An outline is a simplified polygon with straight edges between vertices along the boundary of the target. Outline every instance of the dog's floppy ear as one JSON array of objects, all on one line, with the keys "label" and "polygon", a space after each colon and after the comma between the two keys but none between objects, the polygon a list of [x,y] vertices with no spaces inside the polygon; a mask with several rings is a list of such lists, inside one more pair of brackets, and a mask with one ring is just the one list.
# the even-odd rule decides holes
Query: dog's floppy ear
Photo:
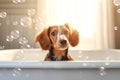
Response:
[{"label": "dog's floppy ear", "polygon": [[49,50],[51,46],[50,40],[48,36],[48,29],[47,28],[45,29],[40,33],[37,35],[35,39],[35,43],[38,42],[39,42],[40,45],[43,50]]},{"label": "dog's floppy ear", "polygon": [[69,24],[66,23],[65,26],[69,29],[70,33],[69,36],[70,34],[69,38],[69,42],[73,48],[75,46],[79,43],[79,32],[76,30],[71,28]]}]

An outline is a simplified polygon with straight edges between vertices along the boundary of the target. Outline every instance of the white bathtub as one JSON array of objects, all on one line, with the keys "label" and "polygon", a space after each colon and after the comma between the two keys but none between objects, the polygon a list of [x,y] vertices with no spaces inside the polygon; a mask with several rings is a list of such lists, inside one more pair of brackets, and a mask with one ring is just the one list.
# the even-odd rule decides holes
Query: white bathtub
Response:
[{"label": "white bathtub", "polygon": [[43,60],[47,52],[48,51],[42,51],[39,49],[16,49],[12,50],[1,50],[0,53],[0,80],[120,80],[120,51],[118,50],[88,50],[84,51],[78,50],[70,50],[69,53],[74,59],[74,61],[67,62],[65,61],[52,61],[54,62],[45,61],[47,62],[43,61]]}]

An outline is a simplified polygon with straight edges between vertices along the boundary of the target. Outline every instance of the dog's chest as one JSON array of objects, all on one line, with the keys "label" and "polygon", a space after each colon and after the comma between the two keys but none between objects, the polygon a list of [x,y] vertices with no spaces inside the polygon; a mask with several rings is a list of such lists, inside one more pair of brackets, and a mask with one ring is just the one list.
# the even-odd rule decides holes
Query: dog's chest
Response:
[{"label": "dog's chest", "polygon": [[54,60],[57,61],[61,61],[62,60],[62,56],[53,56]]},{"label": "dog's chest", "polygon": [[68,53],[67,49],[63,51],[55,50],[50,50],[50,52],[48,54],[48,58],[52,61],[63,61],[68,60],[67,53]]},{"label": "dog's chest", "polygon": [[65,56],[56,56],[48,55],[49,60],[54,61],[67,61],[68,60],[68,56],[67,55]]},{"label": "dog's chest", "polygon": [[52,53],[50,53],[49,52],[48,57],[51,61],[60,61],[67,60],[67,55],[56,55]]}]

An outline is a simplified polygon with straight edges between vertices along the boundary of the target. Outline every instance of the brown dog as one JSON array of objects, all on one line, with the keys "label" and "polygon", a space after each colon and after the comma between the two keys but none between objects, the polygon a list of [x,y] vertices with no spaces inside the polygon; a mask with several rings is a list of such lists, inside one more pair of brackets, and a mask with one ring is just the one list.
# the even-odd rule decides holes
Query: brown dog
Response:
[{"label": "brown dog", "polygon": [[43,50],[49,50],[49,52],[46,57],[45,60],[46,61],[68,61],[73,60],[68,53],[69,44],[73,47],[77,45],[79,42],[79,34],[77,30],[73,30],[70,26],[71,25],[65,24],[63,25],[58,25],[50,26],[47,28],[42,31],[44,32],[41,32],[41,33],[37,35],[35,42],[35,43],[38,42],[39,42],[40,45]]}]

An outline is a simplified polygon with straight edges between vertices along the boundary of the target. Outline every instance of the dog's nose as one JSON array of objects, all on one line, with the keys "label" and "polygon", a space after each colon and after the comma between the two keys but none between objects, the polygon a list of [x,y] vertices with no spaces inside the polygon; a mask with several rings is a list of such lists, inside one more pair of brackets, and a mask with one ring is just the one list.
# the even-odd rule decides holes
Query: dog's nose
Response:
[{"label": "dog's nose", "polygon": [[63,45],[65,45],[67,41],[65,40],[60,40],[60,43]]}]

